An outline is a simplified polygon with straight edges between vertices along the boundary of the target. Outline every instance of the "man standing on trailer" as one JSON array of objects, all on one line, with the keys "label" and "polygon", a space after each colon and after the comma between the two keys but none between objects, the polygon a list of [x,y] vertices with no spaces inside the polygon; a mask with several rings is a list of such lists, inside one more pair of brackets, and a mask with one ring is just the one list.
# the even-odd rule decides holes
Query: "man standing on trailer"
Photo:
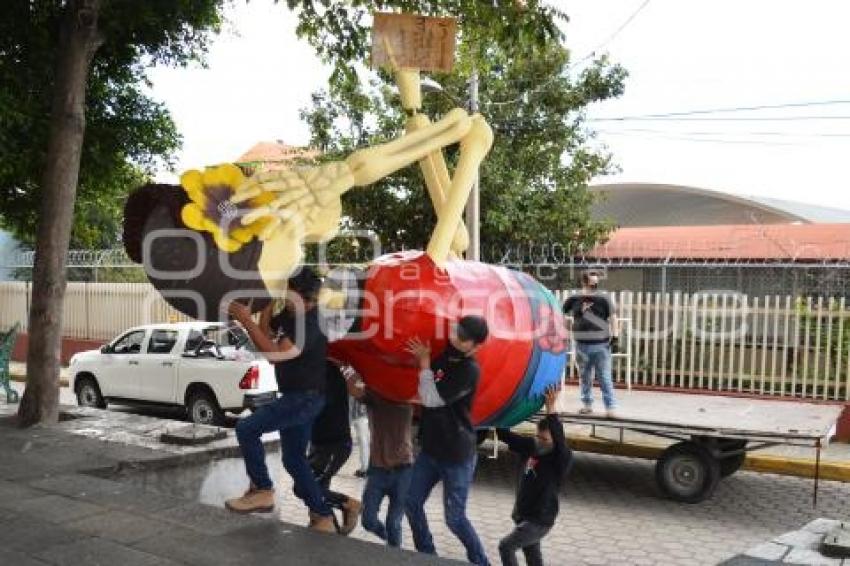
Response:
[{"label": "man standing on trailer", "polygon": [[598,290],[599,278],[598,273],[586,271],[581,276],[582,290],[577,294],[570,297],[564,302],[563,313],[572,320],[571,328],[571,338],[575,340],[577,360],[580,372],[581,400],[583,407],[579,410],[579,414],[592,414],[593,408],[592,384],[594,372],[599,382],[608,418],[616,416],[616,405],[612,377],[612,351],[616,351],[618,339],[617,332],[616,306],[608,294]]}]

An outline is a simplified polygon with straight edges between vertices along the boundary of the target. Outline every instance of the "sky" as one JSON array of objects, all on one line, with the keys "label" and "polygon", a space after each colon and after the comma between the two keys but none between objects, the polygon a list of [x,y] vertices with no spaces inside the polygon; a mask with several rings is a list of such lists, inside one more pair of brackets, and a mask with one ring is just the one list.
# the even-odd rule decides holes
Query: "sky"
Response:
[{"label": "sky", "polygon": [[[549,0],[567,12],[566,43],[576,62],[593,52],[606,54],[629,71],[624,96],[592,105],[586,112],[598,141],[612,152],[621,172],[594,182],[657,182],[689,185],[741,195],[756,195],[850,209],[850,182],[846,165],[850,158],[850,47],[846,37],[846,22],[850,21],[850,2],[839,0],[606,0]],[[228,10],[229,28],[213,42],[206,69],[152,69],[153,96],[168,105],[185,140],[176,171],[235,159],[259,140],[280,140],[293,145],[307,144],[310,134],[299,118],[299,109],[308,106],[310,94],[324,85],[329,74],[308,45],[295,37],[295,19],[284,7],[269,0],[237,2]],[[810,105],[763,110],[691,114],[663,120],[633,119],[637,116],[785,104]],[[160,180],[174,180],[174,175],[163,171]],[[808,104],[826,101],[848,101],[842,104]]]}]

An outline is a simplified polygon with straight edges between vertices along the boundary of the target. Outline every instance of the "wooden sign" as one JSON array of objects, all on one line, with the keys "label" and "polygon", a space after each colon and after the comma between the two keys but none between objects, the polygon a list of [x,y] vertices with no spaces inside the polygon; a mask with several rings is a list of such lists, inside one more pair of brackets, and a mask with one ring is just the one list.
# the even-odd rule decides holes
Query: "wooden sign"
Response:
[{"label": "wooden sign", "polygon": [[456,34],[456,18],[428,17],[410,14],[375,13],[372,32],[372,67],[389,66],[396,68],[414,68],[426,71],[435,71],[450,72],[454,61]]}]

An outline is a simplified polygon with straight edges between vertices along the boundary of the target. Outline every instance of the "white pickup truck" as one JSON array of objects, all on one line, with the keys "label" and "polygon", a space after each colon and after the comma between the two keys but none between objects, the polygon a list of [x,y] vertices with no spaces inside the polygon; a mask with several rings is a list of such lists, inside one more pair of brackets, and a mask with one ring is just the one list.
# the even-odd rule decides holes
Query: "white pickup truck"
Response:
[{"label": "white pickup truck", "polygon": [[273,366],[259,355],[254,354],[251,341],[240,327],[208,322],[188,322],[172,324],[154,324],[129,329],[100,349],[77,353],[71,359],[69,365],[73,388],[79,405],[105,408],[110,401],[126,404],[159,404],[185,407],[190,420],[196,423],[218,425],[223,424],[226,412],[240,413],[245,409],[253,409],[276,398],[277,386]]}]

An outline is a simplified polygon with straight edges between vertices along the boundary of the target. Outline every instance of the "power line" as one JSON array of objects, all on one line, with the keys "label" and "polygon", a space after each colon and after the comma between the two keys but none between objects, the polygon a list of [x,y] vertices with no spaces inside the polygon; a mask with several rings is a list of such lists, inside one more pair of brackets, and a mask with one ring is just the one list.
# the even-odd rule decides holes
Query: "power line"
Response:
[{"label": "power line", "polygon": [[673,134],[656,134],[599,130],[598,132],[609,135],[628,136],[650,139],[658,138],[680,141],[722,144],[735,144],[748,145],[771,146],[803,146],[812,144],[800,142],[788,142],[757,140],[731,139],[681,136]]},{"label": "power line", "polygon": [[[609,37],[599,44],[585,56],[574,63],[571,63],[571,68],[580,64],[590,58],[594,56],[597,51],[615,39],[637,16],[652,0],[645,0]],[[552,83],[561,78],[566,78],[559,73],[557,73],[533,89],[512,100],[489,102],[484,103],[483,105],[495,107],[516,104],[523,101],[528,97],[534,95],[548,87]]]},{"label": "power line", "polygon": [[841,138],[850,137],[850,133],[812,132],[803,132],[797,133],[793,132],[771,131],[675,131],[646,128],[624,128],[616,130],[599,130],[597,131],[616,132],[634,132],[685,135],[710,136],[715,135],[750,136],[800,137],[812,137]]},{"label": "power line", "polygon": [[652,122],[766,122],[777,121],[781,122],[829,120],[849,120],[850,116],[842,116],[818,115],[816,116],[795,116],[773,117],[680,117],[658,118],[632,118],[606,119],[588,118],[587,122],[624,122],[629,121]]},{"label": "power line", "polygon": [[[850,100],[839,99],[837,100],[813,101],[766,105],[732,107],[709,109],[700,109],[684,111],[612,117],[593,118],[594,121],[648,120],[665,118],[684,117],[703,114],[709,114],[754,111],[778,109],[850,104]],[[818,119],[822,117],[782,117],[778,118],[760,117],[752,117],[751,119],[773,120],[778,119]],[[712,117],[710,119],[732,119],[734,118]]]},{"label": "power line", "polygon": [[649,4],[650,0],[646,0],[609,36],[609,37],[600,43],[584,56],[575,62],[572,66],[577,66],[595,55],[597,51],[603,48],[615,39],[637,16],[645,7]]},{"label": "power line", "polygon": [[525,92],[515,99],[503,101],[482,101],[482,105],[498,107],[515,104],[526,101],[529,97],[537,94],[551,85],[551,84],[560,79],[566,79],[567,77],[559,73],[555,73],[541,84],[534,88]]}]

